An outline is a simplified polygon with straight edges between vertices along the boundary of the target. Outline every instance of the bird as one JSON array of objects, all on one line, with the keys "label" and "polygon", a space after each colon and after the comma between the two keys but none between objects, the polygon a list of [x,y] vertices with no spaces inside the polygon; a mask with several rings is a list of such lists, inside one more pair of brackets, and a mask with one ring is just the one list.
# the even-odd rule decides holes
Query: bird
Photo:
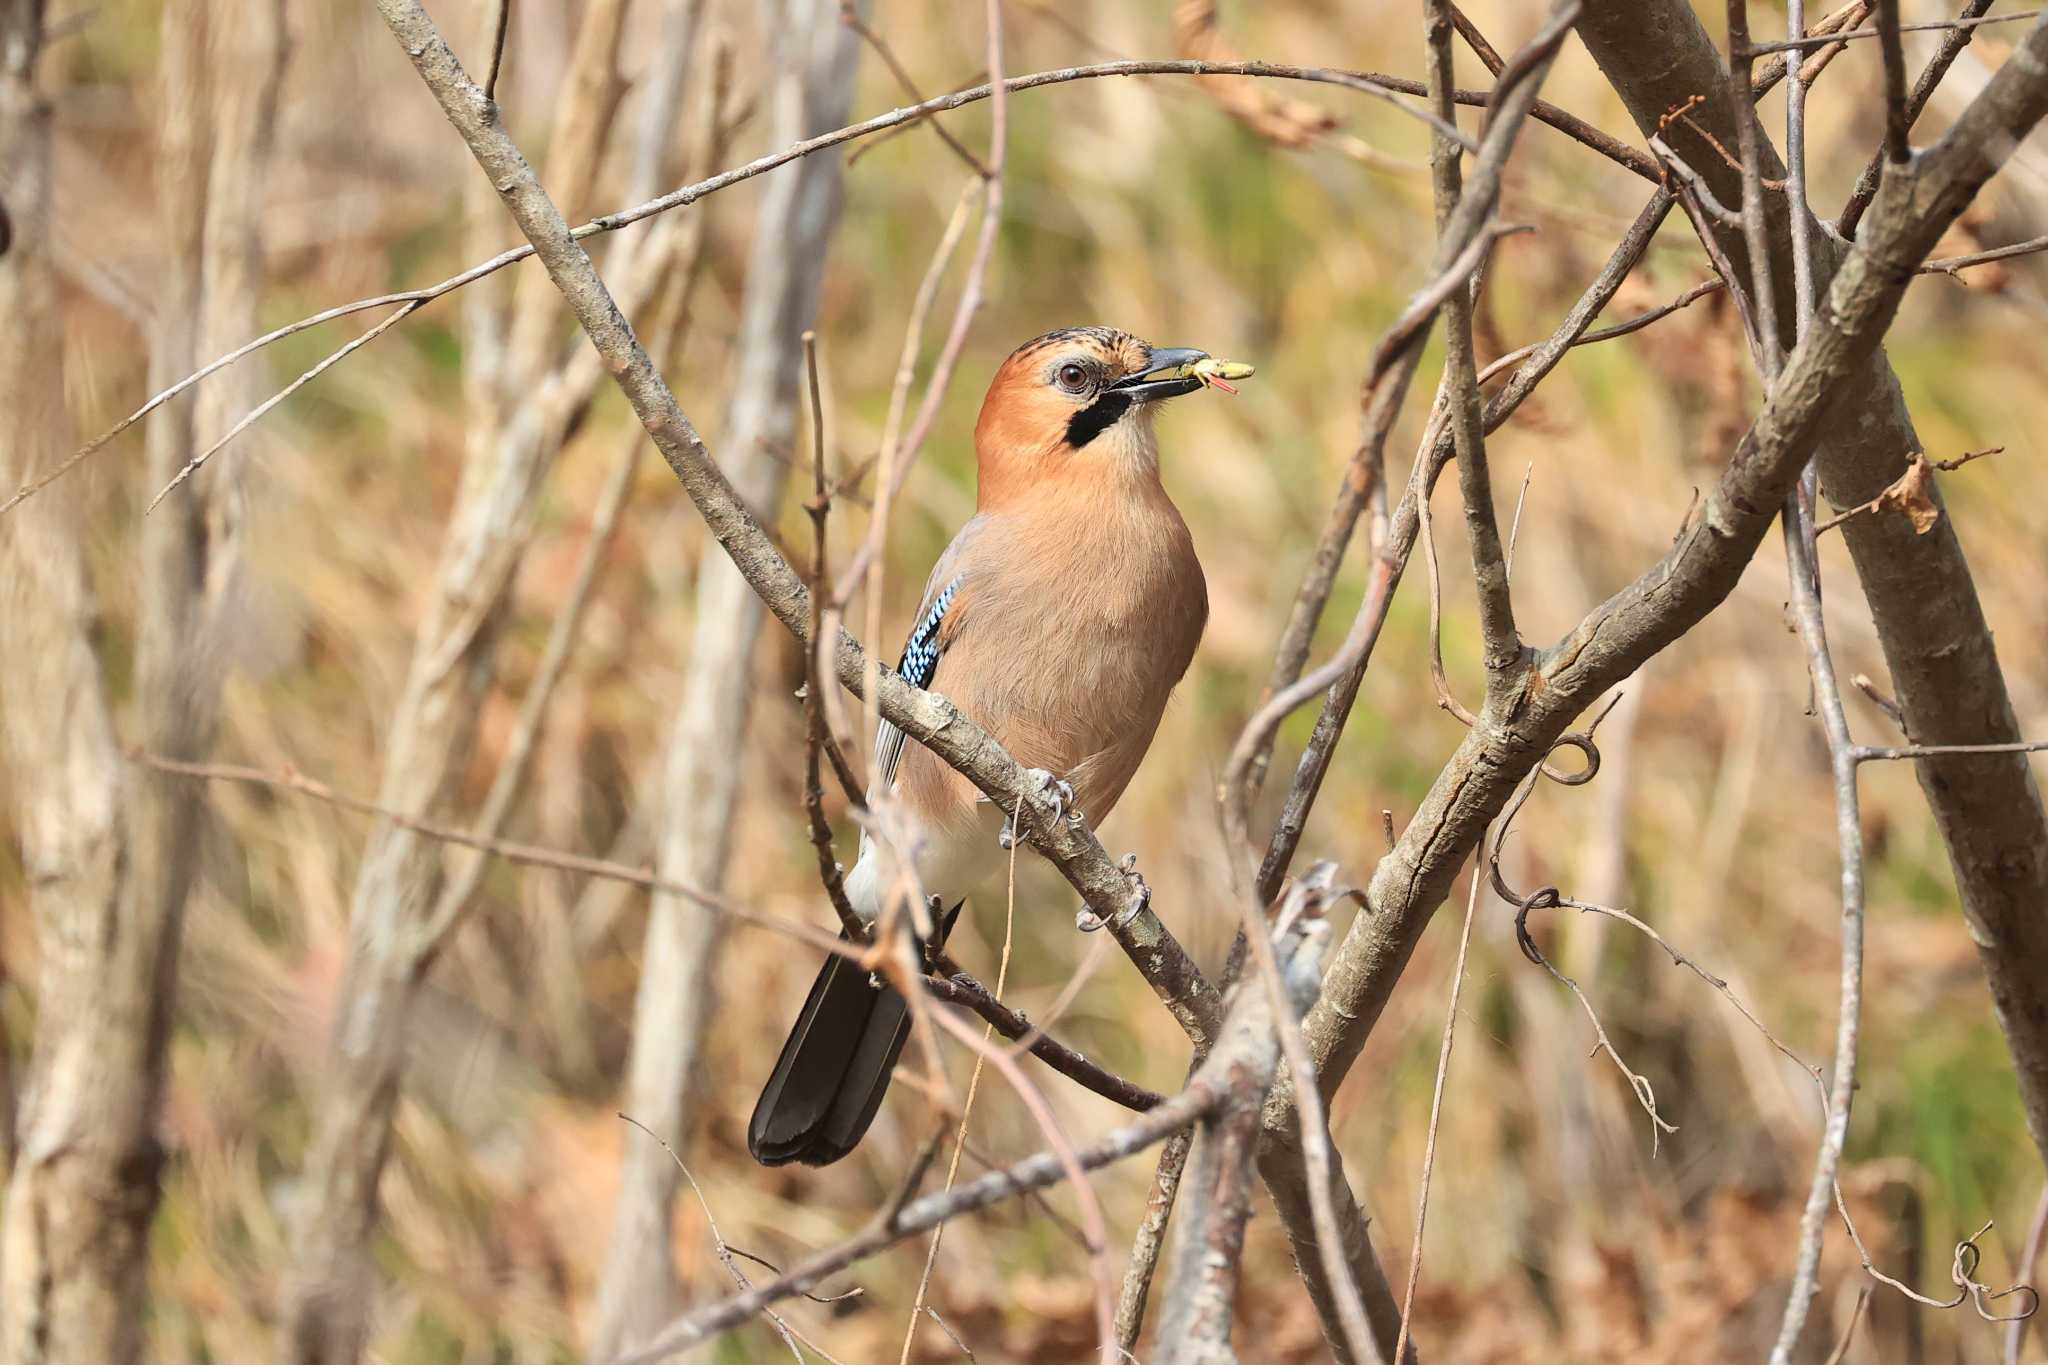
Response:
[{"label": "bird", "polygon": [[[1136,771],[1200,640],[1208,614],[1206,584],[1189,528],[1162,483],[1154,420],[1160,403],[1251,370],[1190,348],[1158,347],[1118,329],[1087,325],[1052,331],[1020,346],[996,369],[974,428],[978,502],[931,572],[897,671],[909,682],[940,692],[1038,776],[1066,809],[1098,821],[1108,815]],[[904,1000],[855,960],[834,954],[818,974],[749,1120],[748,1150],[762,1164],[831,1164],[853,1150],[876,1116],[911,1024]],[[875,741],[873,789],[892,795],[920,888],[958,909],[965,892],[1002,864],[1001,813],[970,782],[885,720]],[[872,923],[885,895],[882,853],[867,835],[843,886],[854,909]],[[933,926],[941,940],[951,915]]]}]

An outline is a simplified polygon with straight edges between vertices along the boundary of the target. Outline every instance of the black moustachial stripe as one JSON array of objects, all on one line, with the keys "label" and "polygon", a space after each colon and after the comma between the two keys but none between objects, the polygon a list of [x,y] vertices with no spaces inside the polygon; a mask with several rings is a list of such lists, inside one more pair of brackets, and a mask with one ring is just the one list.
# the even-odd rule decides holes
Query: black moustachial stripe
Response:
[{"label": "black moustachial stripe", "polygon": [[1133,400],[1131,395],[1112,390],[1104,393],[1088,406],[1073,415],[1067,427],[1067,446],[1076,450],[1083,448],[1122,417],[1131,407]]}]

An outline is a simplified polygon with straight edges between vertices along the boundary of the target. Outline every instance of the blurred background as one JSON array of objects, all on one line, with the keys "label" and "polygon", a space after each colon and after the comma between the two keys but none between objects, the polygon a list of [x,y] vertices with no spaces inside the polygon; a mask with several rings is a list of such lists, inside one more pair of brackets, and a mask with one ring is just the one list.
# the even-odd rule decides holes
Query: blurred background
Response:
[{"label": "blurred background", "polygon": [[[1111,852],[1134,851],[1173,930],[1205,964],[1219,962],[1234,922],[1221,887],[1215,787],[1356,434],[1365,356],[1417,284],[1434,238],[1420,126],[1383,104],[1326,86],[1264,86],[1246,95],[1178,77],[1088,81],[1015,95],[990,285],[932,437],[890,521],[881,641],[892,659],[931,561],[975,503],[971,427],[987,376],[1015,345],[1087,321],[1259,368],[1237,398],[1204,394],[1161,420],[1166,481],[1195,535],[1212,616],[1140,778],[1102,833]],[[1818,1128],[1813,1084],[1698,978],[1621,925],[1562,916],[1538,927],[1677,1130],[1656,1143],[1570,993],[1516,951],[1510,907],[1482,894],[1445,1100],[1416,1336],[1428,1359],[1704,1361],[1757,1356],[1774,1335]],[[492,864],[412,1012],[375,1269],[371,1357],[404,1365],[580,1359],[596,1333],[622,1171],[647,1136],[619,1119],[647,953],[647,896],[569,873]],[[518,414],[503,388],[481,384],[479,309],[531,308],[544,355],[572,334],[530,263],[425,308],[285,401],[232,448],[241,561],[225,613],[223,701],[213,754],[374,797],[432,602],[467,459],[481,459]],[[1507,878],[1631,909],[1734,990],[1802,1058],[1831,1055],[1840,912],[1830,790],[1774,538],[1727,605],[1621,689],[1597,782],[1538,790],[1508,843]],[[152,1237],[147,1355],[168,1363],[266,1358],[282,1314],[369,821],[260,787],[216,782],[189,789],[202,806],[162,1127],[170,1155]],[[576,581],[617,502],[614,532],[535,737],[528,779],[503,823],[508,836],[644,864],[676,823],[677,740],[695,658],[702,523],[609,385],[536,463],[490,661],[432,814],[474,825]],[[1842,1182],[1874,1258],[1939,1298],[1954,1242],[1995,1218],[1982,1277],[2002,1287],[2043,1187],[1947,863],[1910,771],[1872,764],[1863,773],[1871,893],[1861,1088]],[[200,357],[338,302],[435,282],[520,240],[392,39],[366,5],[299,0],[249,190],[258,240],[251,325]],[[1489,446],[1505,507],[1527,472],[1514,568],[1525,635],[1546,643],[1671,543],[1696,489],[1714,476],[1757,391],[1724,301],[1709,298],[1637,335],[1576,351]],[[169,105],[162,47],[173,20],[149,0],[56,0],[40,80],[54,108],[52,250],[60,278],[63,396],[74,443],[109,427],[169,377],[150,373],[150,334],[173,262],[162,206],[183,172],[162,150]],[[1930,456],[2006,448],[1944,478],[2024,728],[2048,734],[2048,610],[2034,479],[2048,450],[2048,268],[2035,257],[1913,287],[1890,349]],[[827,1170],[762,1170],[746,1157],[742,1126],[817,961],[761,930],[703,931],[706,970],[653,986],[700,1001],[707,1023],[671,1083],[678,1147],[730,1244],[780,1265],[856,1231],[896,1184],[931,1122],[915,1088],[902,1085],[849,1159]],[[891,384],[919,282],[973,174],[927,127],[870,139],[843,166],[843,207],[821,257],[817,328],[840,561],[863,531]],[[506,121],[574,222],[632,201],[642,107],[671,20],[655,1],[518,0],[498,92]],[[1421,76],[1421,24],[1414,5],[1006,3],[1009,71],[1232,48],[1246,56]],[[1389,623],[1301,852],[1361,883],[1460,736],[1433,702],[1419,561]],[[946,1230],[927,1301],[980,1361],[1081,1359],[1094,1341],[1086,1264],[1065,1190]],[[1339,1148],[1397,1285],[1404,1274],[1458,917],[1430,931],[1332,1111]],[[1647,197],[1645,185],[1534,124],[1522,135],[1501,215],[1538,230],[1506,240],[1480,315],[1481,361],[1549,331]],[[793,461],[808,491],[809,426],[734,448],[753,239],[771,179],[746,182],[673,215],[702,234],[694,280],[633,314],[710,448],[727,466]],[[726,888],[746,905],[828,925],[802,809],[801,656],[771,622],[747,661],[753,707],[708,757],[735,776]],[[779,147],[775,82],[788,69],[781,5],[705,0],[674,136],[653,142],[663,187]],[[117,721],[131,689],[142,509],[155,492],[132,431],[60,486],[79,518],[99,615],[94,632]],[[1057,1031],[1150,1087],[1177,1089],[1187,1060],[1181,1033],[1115,951],[1097,956]],[[787,1315],[836,1357],[894,1359],[924,1262],[920,1240],[837,1277],[860,1297]],[[1072,893],[1028,857],[1020,865],[1007,1000],[1037,1018],[1096,942],[1074,932]],[[1831,217],[1879,137],[1875,43],[1855,44],[1812,99],[1813,199]],[[867,19],[926,94],[983,79],[980,5],[876,0]],[[1247,1360],[1323,1358],[1318,1327],[1274,1221],[1254,1216],[1239,1336]],[[1851,1361],[1995,1359],[2003,1330],[1878,1291]],[[37,1012],[38,940],[15,839],[0,841],[0,1019],[22,1077]],[[2041,233],[2048,150],[2037,138],[1937,255]],[[233,370],[211,434],[363,329],[347,318],[289,337]],[[1458,517],[1443,514],[1444,632],[1453,689],[1479,697],[1478,636]],[[1609,320],[1670,299],[1712,272],[1675,215]],[[1844,677],[1884,667],[1835,538],[1823,539],[1830,627]],[[1043,1145],[1012,1095],[985,1080],[962,1178]],[[686,1186],[671,1215],[676,1304],[731,1292]],[[1636,143],[1625,114],[1577,44],[1567,43],[1546,95]],[[1810,1332],[1818,1360],[1845,1324],[1864,1279],[1837,1226]],[[1096,1178],[1119,1266],[1153,1169],[1148,1156]],[[567,95],[593,12],[614,13],[617,84],[589,100]],[[1001,900],[969,906],[955,954],[990,982],[1003,936]],[[1069,1135],[1107,1130],[1122,1112],[1037,1072]],[[458,54],[486,64],[491,5],[432,6]],[[907,102],[872,48],[859,48],[853,116]],[[1504,52],[1539,22],[1531,8],[1496,0],[1466,8]],[[936,355],[974,237],[971,215],[925,334],[921,359]],[[755,1323],[698,1359],[773,1360],[788,1354]],[[1355,549],[1317,651],[1333,648],[1363,589]],[[1437,351],[1389,449],[1404,479]],[[216,55],[213,86],[258,88],[261,57]],[[653,223],[595,244],[613,282]],[[989,106],[946,118],[960,142],[986,155]],[[1999,30],[1977,38],[1954,82],[1996,67]],[[808,523],[785,498],[768,517],[793,549]],[[928,1320],[913,1359],[964,1358]],[[1876,708],[1848,699],[1866,742],[1890,742]],[[704,148],[711,95],[722,85],[728,131]],[[1759,34],[1782,32],[1782,11],[1752,7]],[[1285,773],[1313,711],[1283,733]]]}]

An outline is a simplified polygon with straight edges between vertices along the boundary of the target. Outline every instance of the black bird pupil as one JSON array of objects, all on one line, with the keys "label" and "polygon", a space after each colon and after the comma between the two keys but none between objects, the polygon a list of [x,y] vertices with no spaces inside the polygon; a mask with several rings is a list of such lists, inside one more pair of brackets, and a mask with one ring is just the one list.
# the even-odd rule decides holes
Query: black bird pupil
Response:
[{"label": "black bird pupil", "polygon": [[1070,363],[1061,370],[1060,377],[1063,384],[1070,388],[1080,388],[1084,379],[1084,373],[1081,367]]}]

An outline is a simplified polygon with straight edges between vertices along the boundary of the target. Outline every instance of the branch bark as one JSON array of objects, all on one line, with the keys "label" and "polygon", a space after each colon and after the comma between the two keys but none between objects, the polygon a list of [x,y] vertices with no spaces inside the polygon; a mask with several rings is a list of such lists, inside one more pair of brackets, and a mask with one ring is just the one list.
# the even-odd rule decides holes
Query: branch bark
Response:
[{"label": "branch bark", "polygon": [[1319,918],[1305,923],[1306,935],[1295,945],[1273,944],[1287,990],[1278,1003],[1294,1017],[1283,1020],[1263,980],[1247,979],[1237,991],[1238,1000],[1214,1054],[1223,1064],[1230,1099],[1198,1124],[1185,1178],[1191,1198],[1175,1234],[1174,1264],[1166,1288],[1159,1358],[1165,1365],[1235,1365],[1231,1328],[1244,1236],[1251,1205],[1261,1103],[1280,1066],[1281,1034],[1314,998],[1329,929]]},{"label": "branch bark", "polygon": [[[1944,842],[2014,1064],[2031,1135],[2048,1158],[2048,997],[2035,984],[2048,978],[2048,815],[2026,757],[1930,759],[1915,766]],[[1923,536],[1903,518],[1857,517],[1841,527],[1869,604],[1910,740],[1916,744],[1998,744],[2022,740],[1988,624],[1952,517],[1944,515]],[[1725,144],[1733,144],[1735,124],[1719,55],[1688,5],[1678,0],[1589,0],[1579,31],[1589,50],[1647,135],[1672,101],[1698,92],[1707,98],[1690,116]],[[1823,492],[1837,508],[1865,504],[1904,473],[1921,446],[1895,375],[1876,348],[1842,379],[1837,413],[1816,453]],[[1704,146],[1678,148],[1723,202],[1738,196],[1739,174]],[[1841,241],[1811,223],[1820,287],[1845,259]],[[1773,252],[1789,252],[1790,228],[1781,197],[1767,196],[1765,208]],[[1787,339],[1797,313],[1787,272],[1778,271],[1778,317]],[[1748,254],[1739,232],[1716,229],[1722,249],[1741,266]],[[1767,178],[1784,174],[1769,141],[1760,138],[1760,169]]]}]

